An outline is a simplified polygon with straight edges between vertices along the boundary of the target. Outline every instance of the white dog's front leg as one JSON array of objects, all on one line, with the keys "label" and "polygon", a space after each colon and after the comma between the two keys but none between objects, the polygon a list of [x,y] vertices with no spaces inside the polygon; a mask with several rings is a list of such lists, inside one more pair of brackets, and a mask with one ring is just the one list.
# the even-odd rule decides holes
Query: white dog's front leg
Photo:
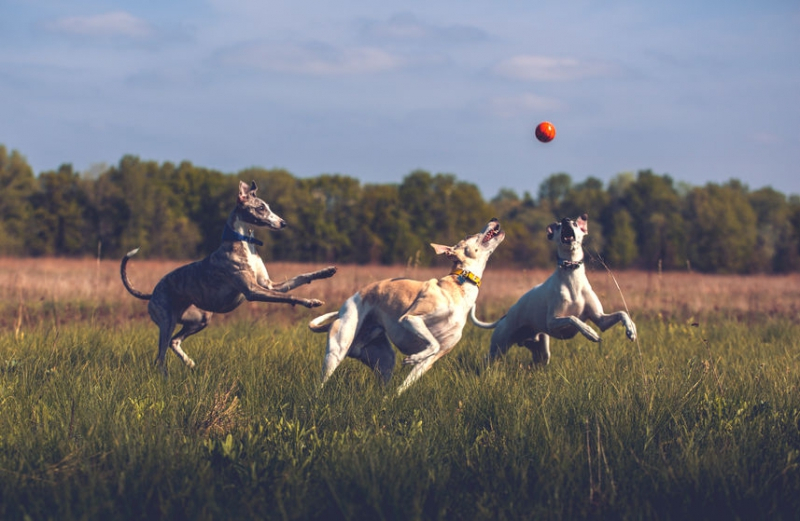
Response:
[{"label": "white dog's front leg", "polygon": [[594,342],[600,342],[601,339],[597,333],[587,324],[574,316],[570,315],[565,317],[550,317],[547,322],[548,332],[555,337],[558,330],[563,329],[575,328],[588,339]]},{"label": "white dog's front leg", "polygon": [[398,324],[417,337],[425,343],[427,347],[421,351],[406,357],[403,362],[404,365],[415,365],[431,357],[439,352],[441,347],[438,341],[429,330],[421,316],[405,314],[399,319]]},{"label": "white dog's front leg", "polygon": [[637,331],[634,323],[625,311],[620,311],[610,314],[601,314],[590,319],[603,331],[605,331],[617,323],[621,321],[626,329],[626,335],[630,340],[635,341],[637,337]]}]

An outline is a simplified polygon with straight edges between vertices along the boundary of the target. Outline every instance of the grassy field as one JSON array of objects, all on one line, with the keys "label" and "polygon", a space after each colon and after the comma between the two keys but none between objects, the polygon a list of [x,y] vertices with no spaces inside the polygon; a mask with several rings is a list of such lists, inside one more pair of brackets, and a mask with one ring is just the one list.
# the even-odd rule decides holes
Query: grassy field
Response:
[{"label": "grassy field", "polygon": [[[517,347],[503,363],[483,365],[490,333],[467,325],[462,342],[400,398],[392,393],[408,369],[399,367],[389,389],[382,387],[366,367],[355,361],[345,361],[324,389],[318,388],[325,336],[310,334],[305,323],[319,311],[333,309],[358,286],[370,280],[401,275],[426,279],[448,269],[345,267],[330,281],[319,281],[297,292],[326,300],[326,307],[317,310],[248,303],[184,344],[198,366],[190,371],[169,354],[170,377],[165,381],[153,367],[157,330],[146,318],[146,304],[127,295],[119,282],[116,262],[0,259],[0,405],[0,519],[569,519],[592,518],[679,519],[796,519],[800,508],[800,279],[796,276],[746,278],[628,272],[615,274],[642,338],[637,344],[626,341],[622,327],[605,332],[602,347],[581,339],[552,342],[553,359],[546,369],[529,369],[530,354]],[[548,273],[492,270],[490,264],[479,301],[481,317],[493,318]],[[133,261],[129,273],[136,286],[147,291],[174,263]],[[590,276],[607,309],[622,307],[622,298],[610,276],[598,271]],[[275,280],[320,266],[269,265]]]}]

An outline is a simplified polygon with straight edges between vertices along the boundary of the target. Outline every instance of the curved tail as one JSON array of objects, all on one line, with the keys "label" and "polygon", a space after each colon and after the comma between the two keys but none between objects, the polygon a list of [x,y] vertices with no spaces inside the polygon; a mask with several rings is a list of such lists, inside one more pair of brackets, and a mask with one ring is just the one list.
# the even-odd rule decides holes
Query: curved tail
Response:
[{"label": "curved tail", "polygon": [[473,305],[470,311],[469,316],[474,325],[480,328],[487,329],[494,329],[505,317],[505,315],[499,319],[493,322],[483,322],[476,318],[476,305]]},{"label": "curved tail", "polygon": [[152,296],[152,294],[143,293],[135,289],[129,281],[126,271],[126,266],[130,258],[139,252],[139,247],[128,252],[123,258],[121,262],[120,271],[122,282],[127,291],[137,298],[144,300],[149,300]]},{"label": "curved tail", "polygon": [[339,312],[335,310],[334,312],[330,312],[320,316],[314,319],[309,322],[309,329],[313,332],[317,333],[326,332],[330,330],[332,323],[338,318]]}]

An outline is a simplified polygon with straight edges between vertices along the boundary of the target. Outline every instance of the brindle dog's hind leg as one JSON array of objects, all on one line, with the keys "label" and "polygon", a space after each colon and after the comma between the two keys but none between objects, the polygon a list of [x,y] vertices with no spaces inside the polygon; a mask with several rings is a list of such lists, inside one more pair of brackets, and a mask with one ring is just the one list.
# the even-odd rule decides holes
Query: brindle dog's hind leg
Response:
[{"label": "brindle dog's hind leg", "polygon": [[170,343],[170,347],[175,353],[188,367],[195,368],[195,362],[182,350],[181,345],[182,341],[188,337],[201,331],[206,328],[213,313],[201,310],[191,305],[184,313],[178,322],[183,326],[178,333],[173,336]]}]

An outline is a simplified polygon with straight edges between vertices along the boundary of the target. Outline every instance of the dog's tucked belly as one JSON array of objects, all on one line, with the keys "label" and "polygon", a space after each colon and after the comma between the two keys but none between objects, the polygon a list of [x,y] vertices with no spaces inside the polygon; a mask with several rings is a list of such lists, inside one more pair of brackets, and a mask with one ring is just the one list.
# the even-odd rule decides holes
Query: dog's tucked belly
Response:
[{"label": "dog's tucked belly", "polygon": [[215,313],[227,313],[238,307],[245,299],[244,295],[230,285],[230,276],[219,270],[211,268],[203,260],[179,268],[160,281],[154,290],[154,298],[160,294],[164,294],[163,290],[167,290],[165,294],[170,295],[175,304],[180,304],[182,308],[193,305],[203,310]]},{"label": "dog's tucked belly", "polygon": [[[424,340],[405,328],[392,322],[386,329],[387,334],[392,343],[402,352],[407,355],[419,352],[429,347]],[[460,325],[455,323],[442,320],[431,324],[427,324],[428,330],[437,340],[442,349],[448,349],[454,345],[460,339],[463,328],[463,324]]]}]

